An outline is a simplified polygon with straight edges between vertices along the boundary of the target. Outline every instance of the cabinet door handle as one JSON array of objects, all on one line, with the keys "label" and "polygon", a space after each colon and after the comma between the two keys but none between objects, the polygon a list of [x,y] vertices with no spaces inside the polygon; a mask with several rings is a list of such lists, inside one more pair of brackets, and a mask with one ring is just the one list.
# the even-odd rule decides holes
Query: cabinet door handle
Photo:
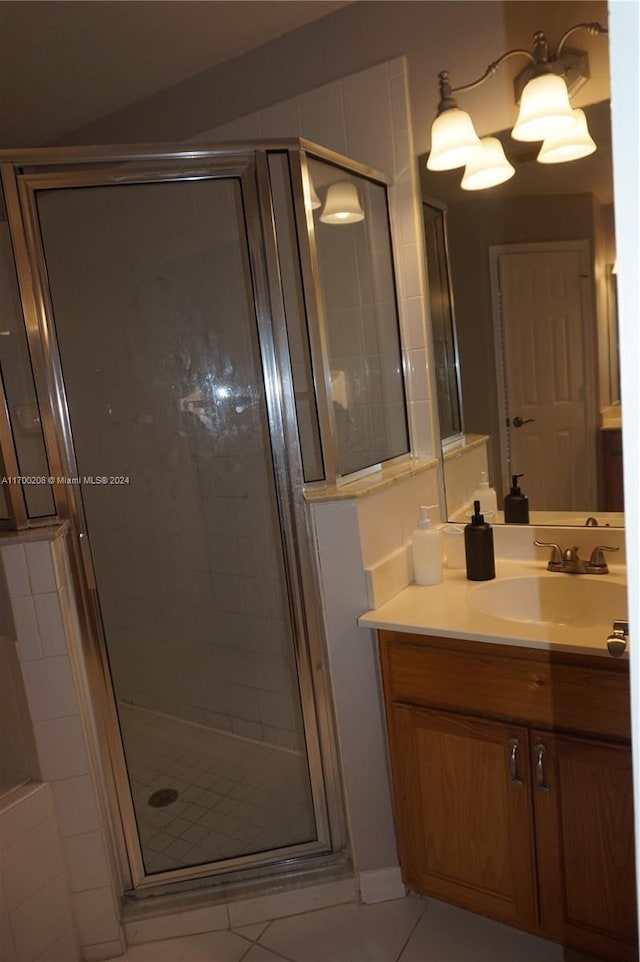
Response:
[{"label": "cabinet door handle", "polygon": [[525,784],[518,774],[518,760],[519,740],[516,738],[512,738],[508,740],[509,756],[509,767],[510,783],[517,788]]},{"label": "cabinet door handle", "polygon": [[534,750],[536,757],[535,772],[536,770],[536,790],[545,793],[550,793],[550,788],[545,782],[544,761],[547,749],[544,744],[540,743],[534,746]]}]

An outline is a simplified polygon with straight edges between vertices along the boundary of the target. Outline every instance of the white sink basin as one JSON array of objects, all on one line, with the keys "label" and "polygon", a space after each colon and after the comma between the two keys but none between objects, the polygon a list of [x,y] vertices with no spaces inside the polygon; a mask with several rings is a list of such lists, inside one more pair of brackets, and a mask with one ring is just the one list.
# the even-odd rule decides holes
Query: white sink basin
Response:
[{"label": "white sink basin", "polygon": [[614,620],[627,620],[626,586],[610,580],[608,575],[591,576],[587,575],[572,575],[559,573],[540,577],[530,576],[502,579],[482,583],[470,589],[468,595],[468,604],[477,611],[501,620],[562,626],[577,628],[592,628],[601,626],[610,632]]}]

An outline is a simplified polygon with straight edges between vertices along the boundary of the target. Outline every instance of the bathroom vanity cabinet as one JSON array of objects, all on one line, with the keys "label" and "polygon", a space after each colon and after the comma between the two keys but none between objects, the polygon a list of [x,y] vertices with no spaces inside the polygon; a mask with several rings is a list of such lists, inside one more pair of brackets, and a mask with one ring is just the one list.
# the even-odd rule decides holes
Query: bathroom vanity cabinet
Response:
[{"label": "bathroom vanity cabinet", "polygon": [[621,427],[601,430],[602,446],[603,507],[603,511],[624,511],[623,466],[622,433]]},{"label": "bathroom vanity cabinet", "polygon": [[412,890],[450,902],[605,959],[628,962],[637,958],[628,663],[599,658],[383,630],[379,634],[394,791],[396,824],[404,881]]}]

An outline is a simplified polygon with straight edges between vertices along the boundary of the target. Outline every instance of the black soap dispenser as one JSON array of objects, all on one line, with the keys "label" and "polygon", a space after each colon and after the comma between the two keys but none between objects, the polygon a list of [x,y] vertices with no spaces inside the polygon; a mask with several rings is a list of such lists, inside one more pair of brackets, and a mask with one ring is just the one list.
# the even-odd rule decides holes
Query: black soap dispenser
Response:
[{"label": "black soap dispenser", "polygon": [[525,475],[512,475],[512,486],[509,494],[505,495],[504,500],[504,515],[505,523],[514,524],[529,524],[529,508],[528,497],[522,491],[518,484],[518,479]]},{"label": "black soap dispenser", "polygon": [[474,514],[471,518],[470,523],[465,526],[464,533],[467,579],[474,581],[483,581],[495,578],[495,564],[492,526],[485,522],[484,517],[480,512],[480,503],[477,499],[474,503]]}]

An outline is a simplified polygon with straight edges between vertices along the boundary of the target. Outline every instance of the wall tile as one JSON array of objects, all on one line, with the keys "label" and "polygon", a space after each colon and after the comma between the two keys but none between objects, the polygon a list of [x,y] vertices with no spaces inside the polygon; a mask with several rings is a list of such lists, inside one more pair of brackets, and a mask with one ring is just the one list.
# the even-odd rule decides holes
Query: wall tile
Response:
[{"label": "wall tile", "polygon": [[263,730],[262,725],[256,723],[234,718],[232,721],[232,729],[235,735],[259,741],[263,741]]},{"label": "wall tile", "polygon": [[318,144],[341,153],[345,155],[347,148],[347,139],[341,98],[301,105],[301,128],[302,136]]},{"label": "wall tile", "polygon": [[[59,939],[54,942],[42,955],[38,956],[36,962],[80,962],[80,953],[75,928],[71,928]],[[120,953],[115,951],[109,956],[104,956],[104,958],[111,958]],[[85,954],[85,959],[90,958]]]},{"label": "wall tile", "polygon": [[386,62],[389,78],[392,79],[398,76],[405,76],[407,72],[407,62],[405,56],[402,55]]},{"label": "wall tile", "polygon": [[13,934],[9,917],[0,913],[0,962],[19,962],[15,945]]},{"label": "wall tile", "polygon": [[22,667],[24,682],[32,721],[35,722],[78,714],[78,704],[68,656],[64,656],[25,662]]},{"label": "wall tile", "polygon": [[31,590],[25,552],[23,545],[11,545],[2,548],[2,555],[7,585],[11,597],[19,597],[31,594]]},{"label": "wall tile", "polygon": [[[115,940],[89,945],[84,945],[82,949],[83,962],[103,962],[103,960],[112,960],[122,955],[126,950],[125,940],[122,938]],[[52,962],[58,962],[58,960],[52,960]]]},{"label": "wall tile", "polygon": [[[394,260],[397,266],[399,259],[399,251],[402,244],[411,244],[416,242],[416,230],[422,230],[422,209],[416,202],[411,177],[403,176],[390,187],[390,209],[395,244],[394,255]],[[421,296],[419,293],[413,296]]]},{"label": "wall tile", "polygon": [[82,727],[79,715],[34,723],[36,742],[43,778],[47,780],[63,779],[87,773],[89,768]]},{"label": "wall tile", "polygon": [[23,796],[14,804],[8,807],[1,813],[0,822],[0,851],[30,832],[38,825],[51,817],[53,813],[53,802],[50,785],[34,783],[34,789],[27,796]]},{"label": "wall tile", "polygon": [[43,650],[38,625],[33,597],[25,596],[23,597],[14,597],[11,602],[18,645],[18,652],[21,661],[42,658]]},{"label": "wall tile", "polygon": [[412,297],[401,300],[400,309],[403,348],[407,351],[425,349],[426,340],[425,325],[423,314],[423,303],[421,297]]},{"label": "wall tile", "polygon": [[59,537],[54,540],[51,545],[52,553],[52,559],[54,570],[56,584],[59,589],[66,587],[69,581],[69,573],[67,561],[65,553],[67,543],[65,537]]},{"label": "wall tile", "polygon": [[421,457],[432,457],[437,456],[435,449],[435,434],[432,423],[432,410],[430,401],[409,402],[409,417],[414,453]]},{"label": "wall tile", "polygon": [[395,76],[390,76],[389,84],[391,103],[391,113],[393,129],[395,134],[402,133],[408,138],[408,134],[410,127],[409,100],[405,77],[403,71]]},{"label": "wall tile", "polygon": [[19,956],[25,962],[31,962],[41,955],[56,941],[60,939],[71,929],[73,924],[67,891],[65,875],[60,874],[12,912],[10,918],[15,941]]},{"label": "wall tile", "polygon": [[259,111],[259,120],[261,136],[265,138],[296,138],[301,136],[300,108],[298,99],[294,98]]},{"label": "wall tile", "polygon": [[56,591],[57,586],[51,550],[51,542],[32,542],[25,545],[25,549],[30,582],[33,594]]},{"label": "wall tile", "polygon": [[364,70],[353,73],[341,79],[341,83],[345,97],[363,90],[368,91],[373,87],[377,85],[384,85],[388,82],[389,73],[387,61]]},{"label": "wall tile", "polygon": [[86,774],[55,781],[52,787],[61,837],[73,836],[93,831],[99,827],[99,819],[91,776]]},{"label": "wall tile", "polygon": [[403,244],[399,249],[397,263],[399,288],[401,297],[418,297],[422,296],[422,288],[420,267],[418,261],[418,251],[416,243]]},{"label": "wall tile", "polygon": [[86,945],[120,939],[120,929],[117,918],[117,913],[111,889],[107,886],[99,888],[72,894],[72,903],[81,944]]},{"label": "wall tile", "polygon": [[110,880],[109,869],[101,833],[95,831],[86,834],[76,835],[66,838],[64,842],[64,851],[68,869],[68,874],[71,892],[76,892],[88,889],[93,889],[108,885]]},{"label": "wall tile", "polygon": [[64,871],[64,866],[55,818],[50,817],[4,850],[2,854],[2,871],[7,882],[6,895],[6,905],[9,912],[13,911],[54,878]]},{"label": "wall tile", "polygon": [[342,81],[338,80],[312,89],[301,94],[297,99],[302,109],[320,103],[324,103],[342,97]]},{"label": "wall tile", "polygon": [[61,655],[67,652],[67,644],[65,630],[63,622],[59,598],[57,593],[38,594],[34,598],[36,614],[44,655]]},{"label": "wall tile", "polygon": [[404,351],[404,356],[405,374],[407,386],[408,399],[413,402],[418,401],[426,401],[429,397],[428,385],[427,358],[426,350],[420,349]]},{"label": "wall tile", "polygon": [[347,133],[347,152],[350,157],[369,164],[388,176],[392,176],[394,171],[394,159],[392,137],[391,111],[388,82],[385,67],[383,79],[379,82],[369,80],[363,84],[350,82],[350,77],[343,81],[345,122]]}]

